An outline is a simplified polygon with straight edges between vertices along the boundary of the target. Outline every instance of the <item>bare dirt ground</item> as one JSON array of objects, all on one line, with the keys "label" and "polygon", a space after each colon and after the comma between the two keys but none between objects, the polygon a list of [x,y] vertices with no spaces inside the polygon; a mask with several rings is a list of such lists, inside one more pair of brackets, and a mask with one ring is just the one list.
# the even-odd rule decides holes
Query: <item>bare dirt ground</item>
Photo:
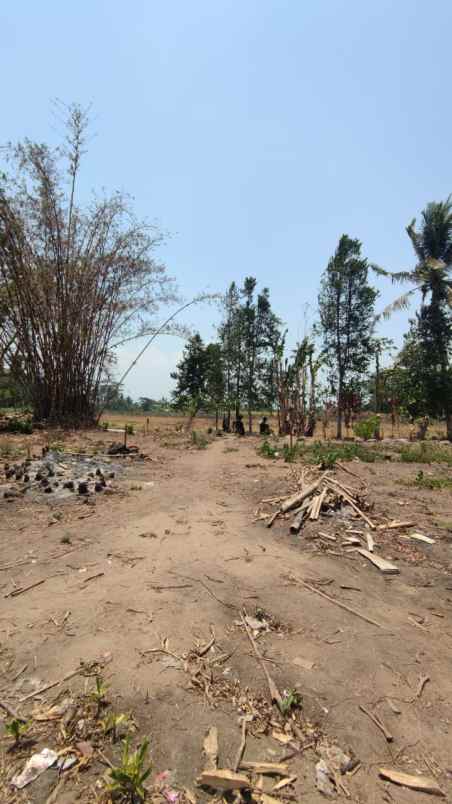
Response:
[{"label": "bare dirt ground", "polygon": [[[257,641],[280,691],[296,689],[301,694],[304,725],[297,751],[275,739],[267,717],[265,734],[250,727],[244,760],[275,762],[286,756],[292,785],[272,795],[280,800],[316,802],[324,798],[315,785],[316,746],[320,735],[361,761],[357,771],[342,778],[351,800],[358,802],[425,802],[432,796],[384,782],[377,773],[382,766],[435,778],[448,800],[452,800],[451,719],[452,578],[451,559],[452,494],[448,491],[418,491],[399,482],[414,475],[418,467],[400,463],[352,464],[354,470],[369,483],[376,517],[410,519],[437,543],[408,545],[395,530],[373,534],[379,555],[396,561],[401,574],[386,577],[356,553],[345,554],[308,536],[317,528],[334,535],[339,527],[333,518],[309,524],[303,536],[289,536],[287,522],[276,523],[271,530],[253,518],[260,499],[286,491],[289,465],[256,457],[257,439],[218,438],[204,450],[181,449],[174,438],[154,434],[131,438],[151,460],[126,461],[126,474],[114,483],[117,493],[96,496],[95,506],[83,501],[27,503],[25,499],[0,500],[0,699],[25,715],[93,688],[92,667],[109,683],[108,698],[115,711],[130,713],[136,724],[135,742],[147,734],[151,742],[152,776],[169,769],[174,790],[191,790],[201,801],[212,797],[194,783],[205,764],[202,748],[207,729],[218,727],[220,768],[233,768],[240,740],[240,716],[254,700],[255,713],[265,710],[269,686],[240,621],[240,611],[265,617],[272,625]],[[18,793],[9,782],[33,751],[55,746],[56,732],[38,720],[30,729],[36,744],[8,752],[8,739],[1,741],[0,800],[7,802],[94,802],[102,795],[98,782],[107,770],[105,762],[117,760],[119,748],[106,742],[85,767],[63,775],[57,798],[48,798],[59,779],[52,769]],[[295,575],[379,623],[381,628],[366,622],[292,581]],[[197,677],[181,659],[195,649],[210,662]],[[110,433],[86,433],[85,448],[111,443]],[[359,705],[376,714],[393,738],[390,742]],[[81,668],[85,671],[40,694],[39,689]],[[96,737],[83,731],[79,733],[96,746]],[[216,642],[203,654],[214,634]],[[37,448],[40,435],[30,438]],[[347,797],[339,787],[337,798]]]}]

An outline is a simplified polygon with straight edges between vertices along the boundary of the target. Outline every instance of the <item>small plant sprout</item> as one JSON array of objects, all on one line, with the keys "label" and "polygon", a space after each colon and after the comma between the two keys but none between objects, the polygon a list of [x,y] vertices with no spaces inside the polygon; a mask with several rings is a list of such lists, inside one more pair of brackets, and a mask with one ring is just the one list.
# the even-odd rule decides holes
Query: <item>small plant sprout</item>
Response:
[{"label": "small plant sprout", "polygon": [[286,692],[279,706],[281,713],[284,717],[289,716],[292,710],[300,707],[302,703],[302,699],[300,695],[297,691],[292,689]]},{"label": "small plant sprout", "polygon": [[109,688],[100,675],[97,675],[95,689],[91,693],[91,697],[97,705],[97,714],[98,716],[103,706],[107,704],[106,697]]},{"label": "small plant sprout", "polygon": [[13,748],[19,746],[24,735],[29,731],[31,724],[28,720],[28,722],[21,721],[20,719],[15,718],[5,724],[5,730],[14,740]]},{"label": "small plant sprout", "polygon": [[101,722],[101,725],[104,735],[111,737],[112,742],[116,742],[118,735],[118,730],[122,725],[127,726],[129,722],[129,717],[123,713],[117,715],[113,713],[109,713]]},{"label": "small plant sprout", "polygon": [[120,765],[111,768],[110,773],[111,782],[108,787],[109,792],[115,794],[122,795],[129,804],[135,804],[144,800],[146,795],[144,784],[151,772],[152,768],[150,765],[146,767],[146,758],[149,747],[149,741],[146,737],[134,752],[130,753],[130,738],[127,736],[123,742],[123,751]]}]

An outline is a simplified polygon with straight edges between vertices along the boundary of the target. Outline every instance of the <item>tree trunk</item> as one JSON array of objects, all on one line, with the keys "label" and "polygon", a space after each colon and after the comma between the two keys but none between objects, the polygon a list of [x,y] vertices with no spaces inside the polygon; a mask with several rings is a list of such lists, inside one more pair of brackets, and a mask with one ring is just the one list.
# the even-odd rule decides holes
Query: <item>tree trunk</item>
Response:
[{"label": "tree trunk", "polygon": [[447,438],[451,443],[452,441],[452,414],[449,409],[446,413],[446,422],[447,434]]},{"label": "tree trunk", "polygon": [[341,441],[342,437],[342,425],[343,413],[342,409],[343,401],[343,386],[342,379],[340,379],[337,397],[337,429],[336,438]]}]

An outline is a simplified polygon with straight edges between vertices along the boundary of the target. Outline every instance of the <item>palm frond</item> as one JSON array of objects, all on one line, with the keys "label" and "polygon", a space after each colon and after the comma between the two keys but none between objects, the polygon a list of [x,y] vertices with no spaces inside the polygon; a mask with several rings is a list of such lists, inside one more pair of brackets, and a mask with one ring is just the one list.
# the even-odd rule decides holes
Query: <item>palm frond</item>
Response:
[{"label": "palm frond", "polygon": [[402,310],[406,310],[409,306],[410,302],[410,298],[413,294],[419,290],[419,287],[416,287],[401,296],[385,308],[380,315],[386,320],[390,318],[393,313]]},{"label": "palm frond", "polygon": [[369,263],[369,266],[377,275],[387,277],[391,277],[391,273],[377,264],[375,263]]}]

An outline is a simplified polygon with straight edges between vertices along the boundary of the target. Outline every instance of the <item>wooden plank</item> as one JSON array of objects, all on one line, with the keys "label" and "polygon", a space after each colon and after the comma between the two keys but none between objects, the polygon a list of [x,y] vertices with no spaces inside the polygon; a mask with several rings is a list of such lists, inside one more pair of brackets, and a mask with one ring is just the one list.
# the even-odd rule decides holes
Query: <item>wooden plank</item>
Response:
[{"label": "wooden plank", "polygon": [[442,797],[445,797],[445,793],[440,788],[435,779],[420,775],[413,775],[392,769],[384,768],[379,768],[379,776],[398,785],[422,792]]},{"label": "wooden plank", "polygon": [[387,560],[377,556],[369,551],[363,548],[358,548],[357,551],[358,553],[367,559],[372,563],[384,574],[399,574],[400,572],[399,568]]}]

